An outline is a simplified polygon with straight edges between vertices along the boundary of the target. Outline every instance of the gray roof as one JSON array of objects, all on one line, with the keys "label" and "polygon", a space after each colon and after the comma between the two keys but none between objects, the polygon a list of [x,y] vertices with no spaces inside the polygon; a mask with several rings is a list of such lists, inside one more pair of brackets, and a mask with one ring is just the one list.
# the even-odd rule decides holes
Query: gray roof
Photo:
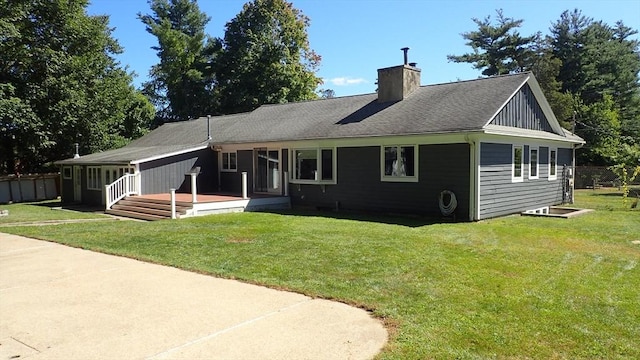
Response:
[{"label": "gray roof", "polygon": [[[490,121],[515,93],[533,76],[529,73],[516,74],[434,85],[421,86],[402,101],[383,103],[377,102],[377,93],[328,99],[262,106],[251,112],[233,115],[212,117],[210,127],[213,144],[255,143],[302,140],[444,133],[485,130]],[[165,124],[139,139],[122,148],[84,156],[79,159],[62,160],[58,164],[140,162],[150,159],[203,148],[208,145],[206,117],[195,120]],[[565,134],[552,134],[552,138],[580,141]]]},{"label": "gray roof", "polygon": [[[485,125],[528,78],[530,73],[520,74],[434,85],[423,86],[417,89],[401,102],[377,103],[377,94],[371,94],[285,104],[262,106],[214,135],[214,141],[220,143],[260,142],[317,139],[439,133],[479,130]],[[214,122],[216,129],[219,125]]]}]

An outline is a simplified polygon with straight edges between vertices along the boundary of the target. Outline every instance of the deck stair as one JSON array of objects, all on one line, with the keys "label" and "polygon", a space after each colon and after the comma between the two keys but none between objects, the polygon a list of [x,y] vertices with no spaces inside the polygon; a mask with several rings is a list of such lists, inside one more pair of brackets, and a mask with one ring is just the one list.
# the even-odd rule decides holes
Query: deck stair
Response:
[{"label": "deck stair", "polygon": [[[167,219],[171,219],[171,202],[167,200],[146,198],[137,196],[128,196],[114,204],[110,209],[105,212],[112,215],[150,221]],[[176,202],[176,215],[178,218],[192,209],[192,204],[189,202]]]}]

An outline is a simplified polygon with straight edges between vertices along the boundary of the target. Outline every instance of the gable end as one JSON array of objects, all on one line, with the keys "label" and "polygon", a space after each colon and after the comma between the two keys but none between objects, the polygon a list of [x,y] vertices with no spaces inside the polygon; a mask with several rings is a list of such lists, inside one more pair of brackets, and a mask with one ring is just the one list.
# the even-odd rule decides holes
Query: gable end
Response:
[{"label": "gable end", "polygon": [[523,85],[520,89],[507,103],[489,124],[513,127],[525,129],[549,132],[554,132],[549,122],[528,83]]}]

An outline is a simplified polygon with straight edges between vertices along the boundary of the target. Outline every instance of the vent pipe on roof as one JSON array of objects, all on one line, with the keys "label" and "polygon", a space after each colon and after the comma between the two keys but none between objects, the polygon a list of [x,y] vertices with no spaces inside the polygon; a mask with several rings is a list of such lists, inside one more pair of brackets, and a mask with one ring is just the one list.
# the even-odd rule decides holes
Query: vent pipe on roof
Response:
[{"label": "vent pipe on roof", "polygon": [[210,123],[211,115],[207,115],[207,140],[211,141],[210,140],[212,139],[210,131]]},{"label": "vent pipe on roof", "polygon": [[409,47],[404,47],[400,49],[404,52],[404,65],[407,65],[408,63],[408,53]]},{"label": "vent pipe on roof", "polygon": [[74,156],[73,158],[75,159],[80,158],[79,151],[79,143],[74,143],[75,151]]}]

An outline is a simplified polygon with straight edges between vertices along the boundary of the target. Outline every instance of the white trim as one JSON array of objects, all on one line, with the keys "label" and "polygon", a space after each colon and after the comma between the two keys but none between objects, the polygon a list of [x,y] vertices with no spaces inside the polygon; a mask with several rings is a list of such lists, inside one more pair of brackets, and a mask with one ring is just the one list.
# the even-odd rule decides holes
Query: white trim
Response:
[{"label": "white trim", "polygon": [[[288,159],[289,179],[289,183],[300,184],[333,185],[337,184],[337,147],[293,147],[289,149]],[[295,161],[295,151],[299,150],[316,150],[316,170],[320,177],[316,180],[304,179],[296,179],[295,176],[296,169],[294,161]],[[322,180],[322,150],[331,150],[332,154],[332,180]]]},{"label": "white trim", "polygon": [[[524,180],[524,157],[525,153],[524,152],[525,146],[522,144],[512,144],[511,153],[511,165],[512,171],[511,173],[512,177],[512,181],[513,183],[518,182],[523,182]],[[516,148],[520,148],[521,150],[520,172],[520,176],[516,176],[515,173],[516,168],[515,159],[515,154]]]},{"label": "white trim", "polygon": [[[62,169],[62,178],[66,180],[69,180],[73,178],[73,167],[71,166],[63,166]],[[68,169],[68,173],[67,175],[67,171]]]},{"label": "white trim", "polygon": [[[557,162],[558,153],[558,149],[553,147],[549,147],[548,150],[548,180],[557,180],[557,173],[558,169]],[[552,151],[555,152],[554,171],[555,169],[553,176],[551,173],[552,167],[552,163],[551,161],[552,157],[551,155]]]},{"label": "white trim", "polygon": [[[228,172],[232,173],[237,172],[237,167],[238,169],[237,162],[237,151],[233,150],[235,151],[220,151],[219,153],[220,169],[221,172]],[[235,168],[233,169],[229,168],[225,169],[224,166],[224,160],[225,154],[228,155],[229,159],[228,160],[230,165],[231,163],[231,154],[235,154]]]},{"label": "white trim", "polygon": [[208,148],[210,146],[207,144],[203,145],[201,145],[196,147],[185,149],[173,152],[162,154],[156,155],[149,157],[131,161],[130,164],[137,164],[151,161],[169,157],[183,154],[204,149]]},{"label": "white trim", "polygon": [[[528,172],[528,179],[539,179],[540,173],[539,174],[540,168],[540,151],[539,147],[535,146],[529,145],[529,151]],[[534,151],[535,149],[536,156],[536,160],[535,175],[532,175],[532,155]]]},{"label": "white trim", "polygon": [[[381,176],[380,180],[383,182],[419,182],[419,146],[416,144],[412,144],[402,145],[396,144],[394,145],[384,145],[380,146],[380,166]],[[400,152],[400,148],[405,147],[413,147],[414,151],[414,175],[410,176],[406,175],[385,175],[385,147],[396,147],[398,155]]]},{"label": "white trim", "polygon": [[102,191],[103,176],[102,167],[100,166],[87,166],[87,170],[86,175],[87,180],[86,184],[87,190],[98,191]]}]

